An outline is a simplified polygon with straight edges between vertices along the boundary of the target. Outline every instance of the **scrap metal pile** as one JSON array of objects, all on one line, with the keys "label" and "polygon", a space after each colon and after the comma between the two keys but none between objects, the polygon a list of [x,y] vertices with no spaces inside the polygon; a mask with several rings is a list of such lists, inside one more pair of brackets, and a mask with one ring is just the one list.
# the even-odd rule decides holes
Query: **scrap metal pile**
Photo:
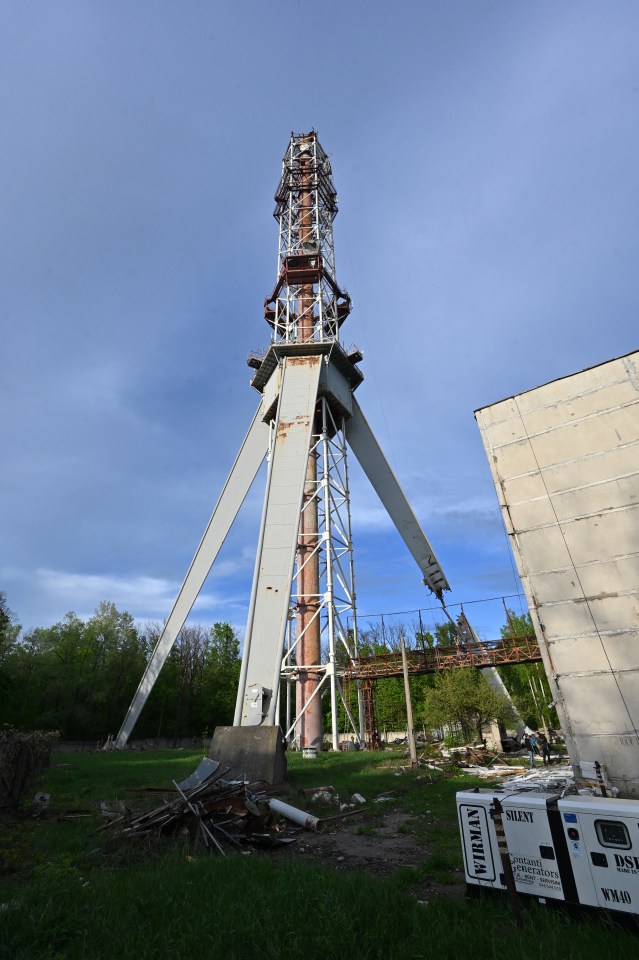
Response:
[{"label": "scrap metal pile", "polygon": [[[161,805],[134,818],[127,809],[102,827],[111,830],[116,840],[137,840],[158,841],[165,838],[178,837],[190,840],[193,847],[201,846],[224,856],[229,848],[242,849],[246,844],[270,847],[292,842],[294,838],[277,836],[277,832],[269,832],[266,828],[272,818],[269,801],[274,789],[263,783],[250,784],[240,779],[225,780],[230,769],[222,769],[217,761],[205,758],[194,774],[180,783],[173,782],[172,797]],[[141,793],[158,792],[148,790]]]}]

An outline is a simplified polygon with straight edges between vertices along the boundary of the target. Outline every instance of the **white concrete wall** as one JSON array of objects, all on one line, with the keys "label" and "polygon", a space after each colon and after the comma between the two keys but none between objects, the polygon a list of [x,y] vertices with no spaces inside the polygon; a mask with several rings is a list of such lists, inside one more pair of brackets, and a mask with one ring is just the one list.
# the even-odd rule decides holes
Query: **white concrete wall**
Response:
[{"label": "white concrete wall", "polygon": [[583,760],[602,762],[622,796],[639,797],[639,355],[638,351],[478,410],[476,414],[506,525],[573,763]]}]

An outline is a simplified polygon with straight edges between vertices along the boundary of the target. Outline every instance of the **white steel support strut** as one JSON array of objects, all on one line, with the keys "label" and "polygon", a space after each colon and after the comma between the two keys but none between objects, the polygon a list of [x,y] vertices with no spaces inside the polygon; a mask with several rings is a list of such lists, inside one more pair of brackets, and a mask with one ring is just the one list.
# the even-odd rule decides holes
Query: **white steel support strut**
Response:
[{"label": "white steel support strut", "polygon": [[418,521],[394,473],[388,463],[356,399],[353,397],[353,415],[346,423],[346,437],[351,448],[421,571],[426,585],[441,599],[443,591],[451,589],[431,546]]},{"label": "white steel support strut", "polygon": [[116,739],[115,744],[118,748],[124,747],[182,627],[204,583],[213,563],[246,496],[267,451],[269,438],[269,428],[261,418],[262,403],[260,404],[219,498],[172,609],[161,633]]},{"label": "white steel support strut", "polygon": [[238,690],[236,713],[242,725],[276,724],[275,711],[287,624],[302,502],[318,388],[322,355],[313,353],[302,356],[285,358],[282,367],[279,403],[272,443],[269,482],[260,552],[252,592],[249,620],[247,624],[244,679]]}]

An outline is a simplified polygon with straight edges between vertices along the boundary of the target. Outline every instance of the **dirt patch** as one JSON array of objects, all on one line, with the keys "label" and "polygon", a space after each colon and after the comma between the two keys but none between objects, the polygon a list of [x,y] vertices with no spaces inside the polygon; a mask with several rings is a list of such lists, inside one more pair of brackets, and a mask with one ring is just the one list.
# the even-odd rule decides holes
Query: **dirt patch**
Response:
[{"label": "dirt patch", "polygon": [[408,833],[399,832],[399,828],[406,825],[411,818],[408,814],[393,812],[365,826],[351,822],[316,835],[307,830],[300,836],[297,844],[291,846],[290,851],[293,856],[329,861],[338,868],[371,873],[379,877],[387,877],[403,866],[417,866],[424,858],[424,848],[416,845],[415,838]]},{"label": "dirt patch", "polygon": [[[373,820],[360,821],[355,817],[317,834],[307,830],[296,831],[297,842],[284,849],[276,849],[266,855],[275,858],[290,857],[343,871],[368,874],[382,880],[387,879],[403,867],[419,867],[429,855],[429,847],[418,843],[410,828],[410,822],[415,819],[409,814],[392,810],[378,816]],[[433,878],[410,886],[410,892],[416,899],[427,902],[442,896],[462,899],[467,891],[462,873],[458,882],[444,885]]]}]

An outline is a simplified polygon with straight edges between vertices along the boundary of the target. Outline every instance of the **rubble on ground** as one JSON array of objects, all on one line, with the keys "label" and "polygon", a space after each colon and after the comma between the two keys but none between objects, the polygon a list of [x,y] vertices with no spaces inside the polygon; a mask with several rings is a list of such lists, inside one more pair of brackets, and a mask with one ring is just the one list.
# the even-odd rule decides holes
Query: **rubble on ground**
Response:
[{"label": "rubble on ground", "polygon": [[354,794],[348,803],[343,803],[332,787],[311,788],[300,791],[313,802],[329,805],[340,811],[327,817],[318,817],[278,799],[275,794],[288,791],[282,785],[273,787],[264,782],[250,783],[244,779],[227,779],[230,770],[221,768],[219,762],[205,758],[193,774],[180,783],[173,782],[174,790],[150,788],[130,792],[144,796],[163,795],[164,803],[135,817],[120,801],[110,804],[103,800],[101,807],[106,822],[101,830],[108,830],[114,841],[157,841],[170,838],[188,839],[191,845],[225,855],[228,849],[244,850],[256,847],[269,848],[295,842],[296,837],[289,835],[303,828],[320,833],[326,824],[363,811],[366,801],[362,795]]},{"label": "rubble on ground", "polygon": [[[122,801],[100,803],[105,823],[99,830],[106,831],[114,841],[157,843],[169,839],[187,841],[191,847],[225,855],[230,848],[247,852],[258,847],[271,848],[296,842],[301,831],[321,832],[334,822],[365,812],[367,799],[358,792],[340,798],[334,786],[325,784],[300,790],[302,809],[281,799],[290,800],[290,789],[284,785],[277,786],[230,777],[230,768],[223,769],[218,761],[204,758],[194,773],[179,783],[173,781],[173,789],[149,787],[128,792],[146,798],[160,796],[163,802],[136,816]],[[431,771],[443,772],[457,770],[480,777],[503,780],[513,789],[563,789],[573,773],[568,766],[525,772],[499,761],[504,755],[486,749],[483,745],[470,744],[459,748],[430,750],[419,757],[419,764],[429,777]],[[375,803],[393,800],[393,796],[387,792],[374,799]],[[308,803],[313,805],[313,812],[304,809]],[[323,808],[327,814],[322,816],[318,808]]]},{"label": "rubble on ground", "polygon": [[[174,790],[163,790],[158,792],[172,796],[160,805],[138,816],[134,816],[126,809],[118,817],[108,820],[103,829],[109,829],[114,839],[131,841],[144,840],[159,840],[178,836],[191,842],[192,846],[212,850],[224,855],[227,848],[240,849],[247,843],[275,846],[279,839],[264,832],[271,813],[264,802],[271,794],[273,789],[266,784],[250,784],[242,779],[226,779],[230,769],[223,769],[218,762],[205,758],[193,775],[180,783],[173,781]],[[158,791],[151,788],[137,793],[152,795]]]},{"label": "rubble on ground", "polygon": [[[480,778],[496,780],[510,778],[518,773],[517,760],[523,764],[528,762],[528,754],[525,750],[510,751],[506,754],[489,748],[483,743],[474,742],[455,747],[447,747],[442,743],[428,744],[426,749],[419,753],[417,766],[428,774],[435,772],[446,774],[457,771]],[[546,766],[539,772],[542,777],[552,777],[551,771],[557,770],[559,778],[570,768],[563,758],[553,757],[551,766]],[[414,769],[413,765],[404,765],[399,768],[397,775]]]}]

